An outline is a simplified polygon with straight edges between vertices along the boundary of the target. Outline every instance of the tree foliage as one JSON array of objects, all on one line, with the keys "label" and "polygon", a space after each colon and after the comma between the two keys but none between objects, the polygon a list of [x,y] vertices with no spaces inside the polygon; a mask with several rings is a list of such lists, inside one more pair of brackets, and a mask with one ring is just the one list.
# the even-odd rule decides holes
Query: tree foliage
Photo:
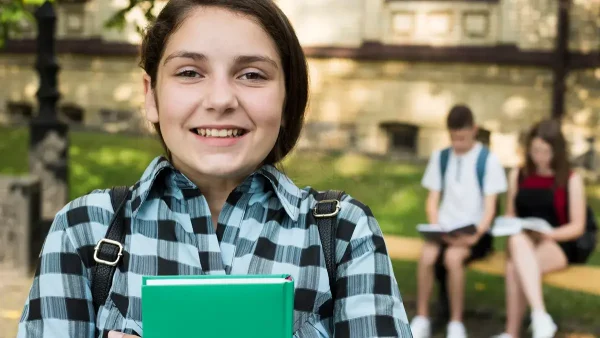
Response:
[{"label": "tree foliage", "polygon": [[[18,33],[22,31],[25,24],[29,23],[30,25],[35,26],[35,20],[34,15],[35,9],[46,1],[50,1],[58,4],[63,3],[73,3],[74,0],[0,0],[0,47],[1,49],[5,42],[13,33]],[[154,11],[156,6],[157,0],[127,0],[128,4],[123,8],[115,12],[104,24],[105,29],[112,29],[123,30],[126,25],[126,14],[139,7],[147,21],[153,21],[155,17]],[[140,26],[136,26],[139,33],[144,28]],[[103,2],[108,0],[96,0]]]},{"label": "tree foliage", "polygon": [[19,32],[22,28],[22,23],[28,21],[32,21],[34,20],[30,6],[24,2],[26,0],[0,0],[0,48],[8,38],[11,32]]}]

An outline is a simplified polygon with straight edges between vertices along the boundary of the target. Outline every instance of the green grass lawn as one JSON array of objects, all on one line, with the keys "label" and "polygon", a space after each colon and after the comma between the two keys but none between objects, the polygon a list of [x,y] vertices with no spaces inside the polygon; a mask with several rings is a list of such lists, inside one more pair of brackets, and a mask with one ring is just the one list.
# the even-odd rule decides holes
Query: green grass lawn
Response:
[{"label": "green grass lawn", "polygon": [[[380,223],[382,230],[387,234],[416,237],[415,224],[425,221],[424,202],[427,193],[419,186],[424,167],[409,164],[377,160],[355,155],[327,155],[314,153],[298,152],[284,161],[284,171],[300,186],[310,185],[316,189],[342,189],[369,205]],[[70,159],[70,197],[75,198],[97,188],[131,184],[137,181],[150,161],[162,152],[160,144],[155,138],[134,137],[87,132],[72,132],[71,136]],[[549,309],[557,318],[562,325],[568,328],[582,328],[588,331],[599,330],[596,318],[600,307],[600,297],[545,286],[545,291]],[[491,330],[501,330],[504,301],[504,285],[503,278],[469,271],[466,296],[468,308],[492,312]],[[28,135],[26,129],[8,129],[0,127],[0,174],[22,175],[27,172],[27,151]],[[394,268],[410,315],[414,309],[413,303],[416,293],[416,264],[412,262],[394,261]],[[600,212],[600,186],[588,187],[590,203]],[[600,265],[600,251],[589,262],[594,265]],[[502,248],[504,242],[498,241],[497,247]]]}]

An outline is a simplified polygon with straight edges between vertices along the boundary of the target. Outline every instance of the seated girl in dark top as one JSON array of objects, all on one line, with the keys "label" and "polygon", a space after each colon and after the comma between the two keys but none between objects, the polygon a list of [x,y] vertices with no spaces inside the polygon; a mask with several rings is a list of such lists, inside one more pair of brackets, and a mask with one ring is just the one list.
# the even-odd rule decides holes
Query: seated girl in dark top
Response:
[{"label": "seated girl in dark top", "polygon": [[507,313],[506,332],[498,337],[507,338],[515,338],[519,336],[523,316],[528,304],[531,309],[531,323],[534,338],[552,338],[558,328],[546,310],[542,294],[542,275],[551,272],[566,268],[569,264],[578,263],[578,251],[575,241],[585,232],[585,197],[584,184],[581,176],[572,171],[567,157],[566,142],[561,132],[560,122],[553,120],[545,120],[534,126],[528,134],[526,142],[526,161],[522,168],[514,169],[509,177],[509,187],[507,195],[506,215],[514,217],[535,217],[545,219],[555,230],[546,234],[526,232],[511,236],[508,240],[506,274],[506,309]]}]

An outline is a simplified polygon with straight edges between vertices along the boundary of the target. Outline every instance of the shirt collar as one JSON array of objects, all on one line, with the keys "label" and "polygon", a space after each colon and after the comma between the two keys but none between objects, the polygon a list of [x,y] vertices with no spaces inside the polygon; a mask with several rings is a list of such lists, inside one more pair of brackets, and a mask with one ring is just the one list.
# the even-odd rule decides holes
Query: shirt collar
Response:
[{"label": "shirt collar", "polygon": [[[271,165],[264,165],[246,178],[242,184],[235,189],[237,190],[250,193],[272,189],[280,201],[285,211],[292,220],[297,221],[300,213],[299,209],[302,197],[302,191],[284,174],[275,167]],[[196,185],[174,167],[165,157],[159,156],[151,162],[144,172],[140,180],[136,183],[132,189],[132,200],[131,204],[132,212],[132,217],[134,217],[142,204],[144,203],[154,186],[158,184],[170,184],[167,182],[172,182],[176,187],[182,190],[187,189],[197,189]],[[163,174],[167,175],[168,179],[164,180],[159,179]]]},{"label": "shirt collar", "polygon": [[258,175],[267,179],[282,205],[292,220],[297,221],[300,211],[299,210],[302,198],[302,190],[297,187],[291,180],[291,179],[284,174],[275,167],[271,165],[265,165],[258,170],[254,175]]}]

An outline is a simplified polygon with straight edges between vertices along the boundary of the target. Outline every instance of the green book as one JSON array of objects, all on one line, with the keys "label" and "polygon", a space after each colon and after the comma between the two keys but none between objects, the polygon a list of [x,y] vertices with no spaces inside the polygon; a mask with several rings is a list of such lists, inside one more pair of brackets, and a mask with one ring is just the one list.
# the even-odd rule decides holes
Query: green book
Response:
[{"label": "green book", "polygon": [[289,275],[200,275],[198,276],[144,276],[142,280],[142,321],[144,338],[186,337],[219,338],[291,338],[293,334],[294,283]]}]

